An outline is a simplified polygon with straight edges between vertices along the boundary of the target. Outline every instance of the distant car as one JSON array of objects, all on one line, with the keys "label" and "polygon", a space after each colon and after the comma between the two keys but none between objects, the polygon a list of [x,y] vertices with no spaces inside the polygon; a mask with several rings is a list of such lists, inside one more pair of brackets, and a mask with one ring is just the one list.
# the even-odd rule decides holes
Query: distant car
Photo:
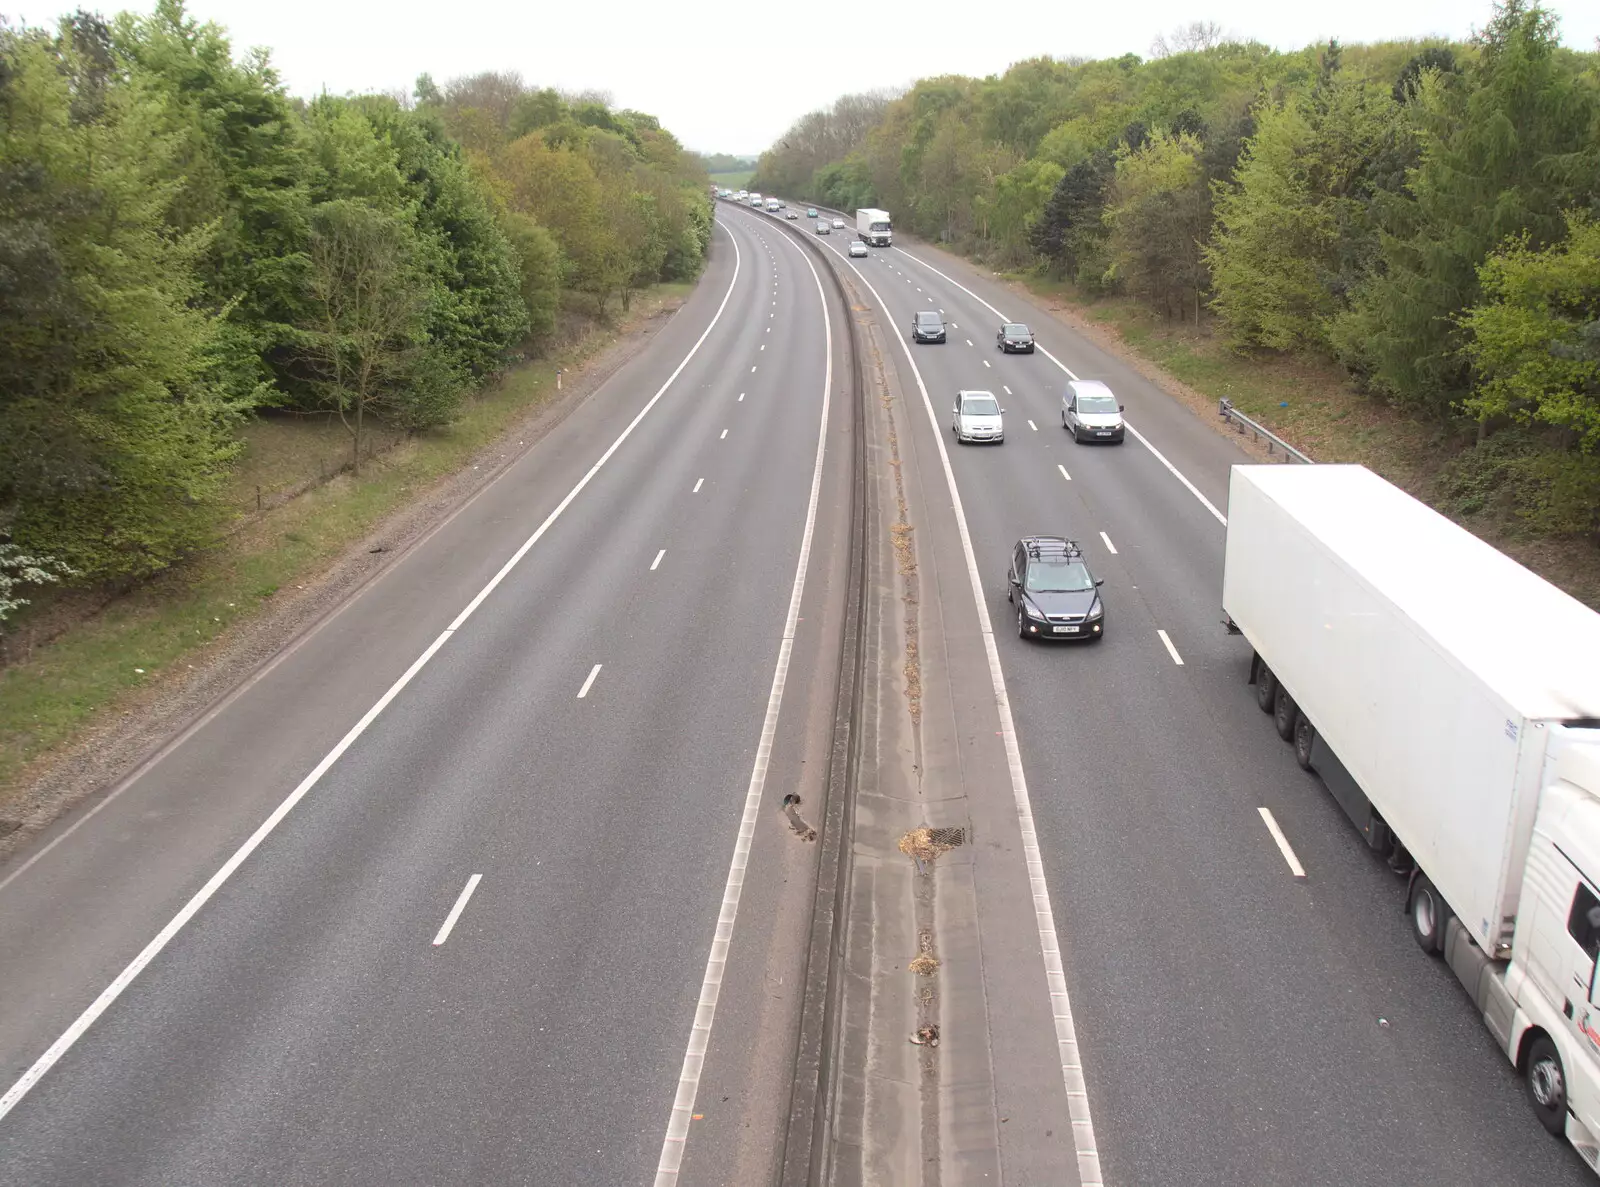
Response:
[{"label": "distant car", "polygon": [[853,258],[860,258],[867,257],[869,254],[866,244],[858,240],[850,243],[848,250],[849,256]]},{"label": "distant car", "polygon": [[1033,353],[1035,349],[1034,337],[1026,325],[1019,323],[1008,323],[1001,326],[997,334],[997,344],[1004,353],[1019,352]]},{"label": "distant car", "polygon": [[1015,543],[1008,575],[1008,599],[1016,609],[1019,637],[1077,641],[1104,638],[1105,608],[1099,591],[1104,582],[1095,578],[1084,561],[1081,549],[1074,541],[1054,536],[1027,536]]},{"label": "distant car", "polygon": [[808,207],[807,212],[807,218],[818,218],[818,211],[813,207]]},{"label": "distant car", "polygon": [[1090,380],[1075,380],[1068,383],[1062,402],[1061,416],[1063,428],[1071,432],[1075,442],[1098,440],[1122,443],[1125,439],[1125,423],[1122,416],[1123,408],[1109,387],[1102,382]]},{"label": "distant car", "polygon": [[827,221],[819,220],[816,225],[815,229],[817,234],[822,235],[830,234],[831,229]]},{"label": "distant car", "polygon": [[786,218],[789,220],[796,220],[800,217],[798,211],[791,208],[786,213]]},{"label": "distant car", "polygon": [[912,326],[912,342],[929,342],[944,343],[947,339],[946,329],[941,314],[935,311],[919,311],[914,316]]},{"label": "distant car", "polygon": [[835,229],[845,229],[846,224],[844,220],[840,218],[834,218],[832,221],[832,227]]},{"label": "distant car", "polygon": [[964,390],[957,393],[953,410],[952,429],[958,443],[981,442],[1004,443],[1003,412],[992,392],[979,390]]}]

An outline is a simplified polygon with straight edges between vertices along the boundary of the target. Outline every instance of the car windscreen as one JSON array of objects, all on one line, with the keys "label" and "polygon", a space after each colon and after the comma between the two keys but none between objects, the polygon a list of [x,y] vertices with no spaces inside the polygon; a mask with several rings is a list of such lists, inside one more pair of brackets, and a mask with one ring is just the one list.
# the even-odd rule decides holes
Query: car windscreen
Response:
[{"label": "car windscreen", "polygon": [[942,325],[942,320],[939,314],[930,312],[919,312],[916,316],[917,324],[927,326],[937,326]]},{"label": "car windscreen", "polygon": [[1100,414],[1115,413],[1119,411],[1115,397],[1106,395],[1081,395],[1077,397],[1076,409],[1081,414]]},{"label": "car windscreen", "polygon": [[967,415],[990,416],[999,415],[1000,411],[996,400],[992,397],[969,397],[964,398],[962,405],[962,412]]},{"label": "car windscreen", "polygon": [[1009,324],[1003,327],[1003,331],[1007,336],[1020,337],[1026,337],[1029,332],[1027,326],[1022,324]]},{"label": "car windscreen", "polygon": [[1051,563],[1040,562],[1029,565],[1027,572],[1027,589],[1037,592],[1084,592],[1093,588],[1093,581],[1086,567],[1079,562]]}]

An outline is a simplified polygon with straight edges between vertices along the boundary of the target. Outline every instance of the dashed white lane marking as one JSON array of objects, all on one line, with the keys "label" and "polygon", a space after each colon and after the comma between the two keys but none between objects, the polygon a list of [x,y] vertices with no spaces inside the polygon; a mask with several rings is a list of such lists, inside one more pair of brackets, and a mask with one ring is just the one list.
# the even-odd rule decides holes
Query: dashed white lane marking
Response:
[{"label": "dashed white lane marking", "polygon": [[1305,871],[1269,808],[1262,806],[1257,809],[1294,876],[1298,878],[1305,878]]},{"label": "dashed white lane marking", "polygon": [[656,571],[665,555],[666,550],[663,547],[656,555],[649,568],[650,571]]},{"label": "dashed white lane marking", "polygon": [[1174,663],[1178,666],[1184,666],[1184,662],[1176,648],[1165,630],[1158,629],[1158,635],[1165,646]]},{"label": "dashed white lane marking", "polygon": [[[1035,920],[1062,1077],[1072,1129],[1080,1187],[1103,1187],[1103,1181],[1081,1052],[1064,971],[1064,963],[1015,726],[988,605],[985,584],[979,572],[969,528],[941,424],[909,343],[902,338],[900,343],[916,382],[933,434],[953,508],[989,668],[1035,911]],[[884,299],[854,264],[850,265],[882,307]]]},{"label": "dashed white lane marking", "polygon": [[824,466],[833,372],[833,348],[831,317],[820,277],[810,258],[789,241],[812,273],[824,314],[825,360],[820,419],[813,474],[795,576],[770,692],[743,810],[695,1014],[658,1163],[654,1187],[676,1187],[712,1029],[761,805],[798,623],[814,532]]},{"label": "dashed white lane marking", "polygon": [[591,670],[586,678],[577,694],[576,699],[584,699],[586,698],[603,666],[602,664],[596,663]]},{"label": "dashed white lane marking", "polygon": [[765,349],[765,344],[760,345],[760,351],[764,351]]},{"label": "dashed white lane marking", "polygon": [[757,366],[752,364],[751,371],[753,373],[757,370]]},{"label": "dashed white lane marking", "polygon": [[432,941],[434,946],[440,946],[446,941],[456,923],[480,881],[482,876],[476,873],[470,876]]},{"label": "dashed white lane marking", "polygon": [[1070,481],[1070,474],[1068,473],[1063,465],[1058,464],[1058,470],[1064,479]]},{"label": "dashed white lane marking", "polygon": [[969,347],[973,347],[973,342],[969,339],[965,339],[966,343]]},{"label": "dashed white lane marking", "polygon": [[992,366],[989,360],[985,359],[983,362],[985,367],[988,368]]},{"label": "dashed white lane marking", "polygon": [[1008,386],[1003,384],[1002,387],[1005,394],[1010,395],[1014,394]]},{"label": "dashed white lane marking", "polygon": [[[123,994],[139,975],[205,906],[313,788],[497,588],[595,477],[657,404],[707,340],[728,306],[742,268],[742,252],[734,239],[735,265],[728,289],[708,325],[674,370],[610,445],[481,590],[240,846],[71,1024],[0,1097],[0,1120],[5,1117]],[[8,884],[48,850],[42,850],[5,879]],[[108,796],[100,804],[113,802]],[[92,811],[79,819],[90,819]]]},{"label": "dashed white lane marking", "polygon": [[741,392],[738,397],[737,402],[743,402],[746,393]]},{"label": "dashed white lane marking", "polygon": [[704,477],[698,479],[691,493],[699,493],[704,481]]},{"label": "dashed white lane marking", "polygon": [[[1126,429],[1167,469],[1181,482],[1221,524],[1226,526],[1228,518],[1146,438],[1132,425],[1125,421]],[[1004,321],[1004,315],[996,308],[955,279],[901,248],[894,248],[954,285],[980,303]],[[1080,377],[1040,344],[1035,346],[1042,353],[1072,380],[1077,381]]]},{"label": "dashed white lane marking", "polygon": [[720,435],[719,440],[725,439],[727,437],[729,430],[725,428],[722,431]]},{"label": "dashed white lane marking", "polygon": [[1030,419],[1026,422],[1029,424],[1030,429],[1036,432],[1038,431],[1037,425]]},{"label": "dashed white lane marking", "polygon": [[1118,551],[1105,531],[1100,531],[1101,538],[1110,552],[1115,555]]}]

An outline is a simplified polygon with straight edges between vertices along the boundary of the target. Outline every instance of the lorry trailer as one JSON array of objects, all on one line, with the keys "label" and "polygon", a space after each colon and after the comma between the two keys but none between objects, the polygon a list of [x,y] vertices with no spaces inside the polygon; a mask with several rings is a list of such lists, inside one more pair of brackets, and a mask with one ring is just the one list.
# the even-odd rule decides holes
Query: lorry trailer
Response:
[{"label": "lorry trailer", "polygon": [[888,211],[870,208],[861,208],[856,211],[856,226],[859,238],[870,245],[887,247],[892,245],[892,227]]},{"label": "lorry trailer", "polygon": [[1548,1130],[1567,1137],[1590,1167],[1600,1171],[1600,703],[1600,615],[1362,466],[1238,465],[1231,471],[1223,585],[1225,624],[1250,642],[1249,683],[1303,769],[1315,772],[1369,845],[1404,881],[1409,928],[1422,951],[1445,960],[1467,990],[1500,1048],[1523,1075],[1532,1108]]}]

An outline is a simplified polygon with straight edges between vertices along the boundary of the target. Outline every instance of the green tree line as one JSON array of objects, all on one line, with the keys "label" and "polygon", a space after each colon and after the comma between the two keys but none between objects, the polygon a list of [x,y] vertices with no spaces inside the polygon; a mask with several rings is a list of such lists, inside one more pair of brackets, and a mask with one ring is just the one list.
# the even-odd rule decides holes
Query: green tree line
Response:
[{"label": "green tree line", "polygon": [[604,97],[531,89],[514,76],[482,75],[437,86],[423,75],[413,95],[290,97],[264,52],[235,55],[223,28],[192,19],[180,0],[160,0],[152,14],[105,18],[81,11],[50,28],[0,25],[0,620],[19,603],[18,590],[56,580],[125,583],[158,572],[213,541],[225,513],[219,502],[247,419],[269,410],[336,413],[350,430],[356,467],[369,418],[417,431],[449,423],[484,377],[549,346],[563,310],[594,318],[656,281],[692,279],[708,250],[712,214],[704,168],[650,115],[613,109]]},{"label": "green tree line", "polygon": [[1485,483],[1504,487],[1539,531],[1600,535],[1600,54],[1562,47],[1556,17],[1531,0],[1502,0],[1470,41],[1324,45],[1283,53],[1198,25],[1156,42],[1150,59],[1031,59],[994,78],[925,78],[897,97],[854,97],[803,118],[761,158],[751,186],[846,209],[868,204],[889,209],[897,225],[1000,267],[1046,271],[1091,292],[1135,296],[1169,318],[1198,321],[1209,314],[1234,348],[1322,358],[1345,367],[1358,385],[1419,417],[1472,434]]}]

